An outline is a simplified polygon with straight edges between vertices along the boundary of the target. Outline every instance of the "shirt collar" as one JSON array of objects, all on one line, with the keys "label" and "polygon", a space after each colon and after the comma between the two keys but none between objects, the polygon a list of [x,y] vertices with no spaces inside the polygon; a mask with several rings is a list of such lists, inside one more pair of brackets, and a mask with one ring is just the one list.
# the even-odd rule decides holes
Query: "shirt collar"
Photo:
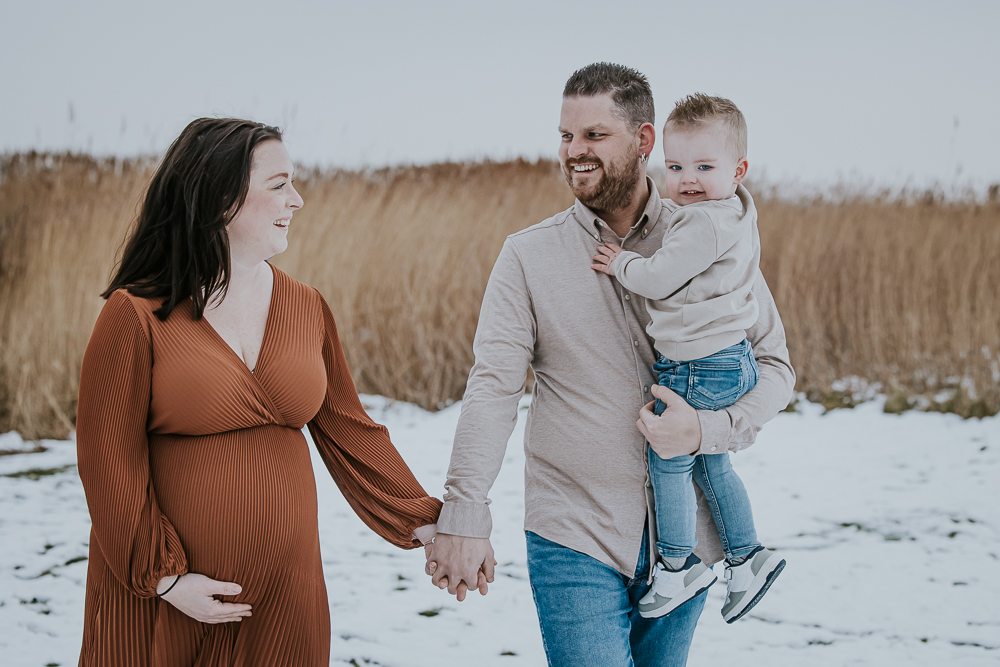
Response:
[{"label": "shirt collar", "polygon": [[[646,180],[649,193],[649,197],[643,212],[638,221],[631,229],[629,235],[641,229],[644,237],[657,222],[664,207],[655,184],[650,177],[646,175]],[[589,235],[600,240],[604,231],[609,229],[608,225],[591,209],[577,199],[572,210],[573,216]]]}]

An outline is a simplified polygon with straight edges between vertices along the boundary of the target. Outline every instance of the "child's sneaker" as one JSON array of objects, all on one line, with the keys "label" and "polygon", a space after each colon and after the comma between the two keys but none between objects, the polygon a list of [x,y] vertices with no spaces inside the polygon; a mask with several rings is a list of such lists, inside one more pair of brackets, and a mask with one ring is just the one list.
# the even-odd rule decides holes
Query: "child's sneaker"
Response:
[{"label": "child's sneaker", "polygon": [[639,615],[645,618],[656,618],[665,616],[704,591],[718,580],[714,572],[695,556],[689,556],[684,568],[676,572],[668,570],[660,563],[656,564],[652,586],[647,594],[638,603]]},{"label": "child's sneaker", "polygon": [[738,566],[725,565],[725,576],[727,583],[727,597],[721,612],[726,623],[734,623],[756,605],[785,566],[786,561],[772,551],[760,547]]}]

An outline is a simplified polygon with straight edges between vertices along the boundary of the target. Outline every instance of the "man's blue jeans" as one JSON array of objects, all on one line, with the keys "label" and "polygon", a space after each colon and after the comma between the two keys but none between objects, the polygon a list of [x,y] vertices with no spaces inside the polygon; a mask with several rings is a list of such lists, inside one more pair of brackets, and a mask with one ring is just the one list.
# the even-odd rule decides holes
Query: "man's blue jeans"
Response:
[{"label": "man's blue jeans", "polygon": [[[731,466],[727,452],[709,455],[683,456],[664,460],[649,447],[648,454],[650,478],[656,502],[657,549],[663,557],[686,559],[696,545],[696,499],[692,481],[692,474],[708,500],[724,551],[730,561],[749,555],[760,545],[755,531],[750,501],[743,484]],[[756,385],[759,375],[750,344],[745,340],[706,358],[687,362],[670,361],[658,353],[653,370],[658,374],[659,382],[685,398],[695,409],[716,410],[730,406]],[[661,414],[664,406],[658,399],[653,412]]]},{"label": "man's blue jeans", "polygon": [[647,578],[649,563],[648,535],[644,535],[636,571],[631,578],[591,557],[540,537],[532,532],[526,532],[529,576],[549,667],[681,667],[685,665],[696,625],[705,603],[704,593],[667,616],[656,619],[646,619],[639,616],[636,603],[648,592]]}]

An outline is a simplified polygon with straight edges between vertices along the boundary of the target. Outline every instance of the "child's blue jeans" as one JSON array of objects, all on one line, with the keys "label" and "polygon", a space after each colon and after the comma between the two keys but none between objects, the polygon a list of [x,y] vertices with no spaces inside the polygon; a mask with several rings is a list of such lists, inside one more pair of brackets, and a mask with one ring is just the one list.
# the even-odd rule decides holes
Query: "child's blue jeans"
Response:
[{"label": "child's blue jeans", "polygon": [[[709,455],[682,456],[664,460],[649,447],[648,454],[650,477],[656,504],[657,547],[662,557],[685,558],[691,554],[697,542],[695,534],[697,507],[692,475],[708,500],[726,557],[731,561],[748,555],[759,546],[754,526],[750,501],[743,484],[731,466],[727,452]],[[653,368],[658,375],[658,382],[683,397],[695,408],[715,410],[727,407],[734,403],[757,383],[759,374],[749,341],[744,341],[703,359],[676,363],[657,353],[657,361]],[[654,412],[660,415],[666,406],[657,399]]]}]

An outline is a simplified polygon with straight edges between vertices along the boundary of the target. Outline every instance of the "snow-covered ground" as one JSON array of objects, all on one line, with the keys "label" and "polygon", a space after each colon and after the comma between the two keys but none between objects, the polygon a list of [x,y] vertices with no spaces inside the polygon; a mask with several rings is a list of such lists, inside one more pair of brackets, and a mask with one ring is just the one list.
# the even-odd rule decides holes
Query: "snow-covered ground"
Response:
[{"label": "snow-covered ground", "polygon": [[[953,415],[915,413],[884,415],[878,401],[824,415],[820,407],[799,402],[799,412],[782,414],[762,432],[755,447],[732,458],[750,492],[760,537],[787,558],[789,565],[763,602],[742,621],[728,627],[719,616],[725,586],[713,586],[691,653],[689,665],[745,664],[777,666],[908,665],[993,665],[1000,662],[1000,566],[1000,418],[963,421]],[[512,437],[503,469],[492,492],[498,577],[485,599],[473,593],[463,604],[432,587],[423,573],[422,553],[400,551],[381,541],[355,517],[316,457],[321,534],[332,615],[332,664],[397,666],[541,665],[545,662],[528,582],[523,531],[523,419]],[[0,456],[0,664],[11,666],[76,665],[81,635],[89,520],[72,442],[44,442],[47,452]],[[442,490],[459,404],[435,414],[377,397],[363,397],[373,417],[389,427],[393,439],[421,482],[434,494]],[[24,447],[15,433],[0,436],[0,450]]]}]

